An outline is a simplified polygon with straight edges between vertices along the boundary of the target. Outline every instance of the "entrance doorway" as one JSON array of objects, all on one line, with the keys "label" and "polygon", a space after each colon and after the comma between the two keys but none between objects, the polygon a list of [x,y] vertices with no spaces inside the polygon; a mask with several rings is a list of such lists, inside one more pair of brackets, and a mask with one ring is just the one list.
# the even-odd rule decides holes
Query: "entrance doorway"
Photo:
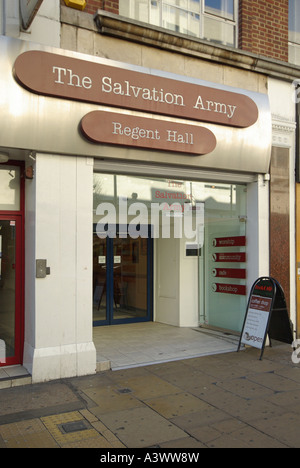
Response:
[{"label": "entrance doorway", "polygon": [[0,367],[22,364],[24,332],[24,178],[21,177],[22,163],[14,162],[0,165]]},{"label": "entrance doorway", "polygon": [[21,257],[22,229],[21,218],[16,216],[6,216],[0,215],[0,366],[19,364],[21,361],[21,346],[22,340],[21,333],[22,311],[22,261]]},{"label": "entrance doorway", "polygon": [[[247,188],[245,184],[169,179],[128,174],[124,175],[94,173],[93,198],[94,250],[94,323],[101,325],[152,320],[152,286],[149,282],[154,276],[153,310],[153,321],[179,327],[195,327],[201,326],[239,332],[242,326],[247,299],[247,249],[246,230],[247,208]],[[146,226],[152,226],[148,239],[135,239],[127,235],[127,225],[135,233],[135,227],[140,226],[138,234],[144,235]],[[114,239],[99,239],[96,233],[96,226],[111,229]],[[116,225],[126,226],[125,235],[113,232]],[[155,260],[152,274],[152,242],[154,242]]]},{"label": "entrance doorway", "polygon": [[100,238],[96,232],[96,225],[94,225],[93,246],[93,314],[94,326],[130,323],[152,321],[152,292],[153,248],[151,238],[140,238],[135,239],[129,236],[127,227],[123,228],[118,226],[115,238]]}]

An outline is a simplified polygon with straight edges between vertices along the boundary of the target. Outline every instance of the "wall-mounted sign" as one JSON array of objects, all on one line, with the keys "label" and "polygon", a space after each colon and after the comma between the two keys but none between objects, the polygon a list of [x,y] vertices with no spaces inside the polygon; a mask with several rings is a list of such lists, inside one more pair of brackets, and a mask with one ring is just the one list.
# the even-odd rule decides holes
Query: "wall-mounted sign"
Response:
[{"label": "wall-mounted sign", "polygon": [[98,63],[37,50],[24,52],[15,60],[14,71],[15,77],[19,83],[27,89],[37,94],[98,104],[171,116],[241,128],[249,127],[257,122],[259,114],[257,105],[251,98],[243,94],[186,82],[145,73],[105,65]]},{"label": "wall-mounted sign", "polygon": [[212,255],[212,260],[215,262],[223,262],[242,263],[246,262],[246,253],[242,252],[238,252],[240,253],[216,253]]},{"label": "wall-mounted sign", "polygon": [[284,293],[280,285],[275,279],[267,277],[261,277],[253,285],[251,291],[238,347],[238,352],[242,344],[248,345],[261,350],[260,360],[262,359],[267,337],[268,335],[270,340],[274,340],[289,344],[293,344],[293,327],[289,317]]},{"label": "wall-mounted sign", "polygon": [[216,146],[216,139],[214,135],[210,130],[201,127],[160,120],[107,112],[101,111],[93,111],[85,116],[81,122],[81,129],[85,137],[95,142],[142,148],[179,152],[197,155],[206,154],[212,152]]},{"label": "wall-mounted sign", "polygon": [[217,268],[212,270],[212,274],[214,277],[221,278],[241,279],[246,279],[246,269],[242,269],[224,268]]},{"label": "wall-mounted sign", "polygon": [[35,16],[43,1],[44,0],[20,0],[20,10],[22,21],[22,25],[24,29],[28,29],[30,26]]},{"label": "wall-mounted sign", "polygon": [[234,237],[231,237],[215,238],[212,243],[213,247],[231,247],[246,246],[246,236],[238,236]]},{"label": "wall-mounted sign", "polygon": [[246,286],[244,285],[224,284],[214,283],[212,286],[213,292],[225,294],[238,295],[246,296]]}]

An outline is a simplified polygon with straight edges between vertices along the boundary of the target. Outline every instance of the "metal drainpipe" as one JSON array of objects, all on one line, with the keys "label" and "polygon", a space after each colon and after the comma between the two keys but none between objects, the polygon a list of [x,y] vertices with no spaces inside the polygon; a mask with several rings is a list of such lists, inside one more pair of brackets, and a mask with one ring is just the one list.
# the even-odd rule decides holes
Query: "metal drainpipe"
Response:
[{"label": "metal drainpipe", "polygon": [[0,31],[1,35],[6,35],[6,9],[5,0],[0,0],[0,8],[1,14],[0,12],[1,18],[1,23],[0,25],[1,29]]}]

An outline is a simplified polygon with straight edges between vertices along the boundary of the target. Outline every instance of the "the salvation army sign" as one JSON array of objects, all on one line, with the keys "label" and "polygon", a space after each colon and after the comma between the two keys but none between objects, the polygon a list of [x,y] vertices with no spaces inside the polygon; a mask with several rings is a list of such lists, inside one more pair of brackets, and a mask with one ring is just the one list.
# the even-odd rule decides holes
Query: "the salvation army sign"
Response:
[{"label": "the salvation army sign", "polygon": [[14,75],[19,84],[32,92],[41,95],[92,103],[174,117],[240,128],[248,128],[257,122],[259,115],[258,107],[252,99],[244,94],[168,78],[149,73],[145,73],[116,67],[47,52],[37,50],[24,52],[16,60],[14,66]]},{"label": "the salvation army sign", "polygon": [[260,359],[262,359],[263,354],[267,337],[268,335],[271,343],[271,339],[289,344],[293,344],[293,334],[292,325],[289,318],[285,297],[281,285],[275,279],[267,277],[262,277],[257,280],[252,287],[249,299],[244,323],[239,342],[238,352],[242,344],[248,345],[261,350],[261,354]]}]

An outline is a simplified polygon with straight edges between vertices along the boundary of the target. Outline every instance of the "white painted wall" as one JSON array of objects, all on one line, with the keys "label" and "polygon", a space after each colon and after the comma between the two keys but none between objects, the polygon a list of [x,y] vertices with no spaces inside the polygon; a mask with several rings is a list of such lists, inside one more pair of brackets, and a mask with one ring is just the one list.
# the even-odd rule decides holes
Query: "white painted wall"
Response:
[{"label": "white painted wall", "polygon": [[60,0],[44,0],[38,12],[29,29],[25,31],[22,31],[19,5],[19,0],[0,0],[0,33],[7,36],[21,39],[25,41],[29,41],[55,47],[60,47],[60,32],[61,28],[60,19]]},{"label": "white painted wall", "polygon": [[44,0],[36,16],[29,29],[24,32],[20,32],[20,39],[47,45],[59,48],[60,46],[60,32],[61,28],[60,19],[60,0]]},{"label": "white painted wall", "polygon": [[155,304],[154,317],[154,321],[175,326],[180,326],[180,305],[179,300],[180,296],[179,287],[179,266],[180,246],[179,239],[169,238],[171,239],[166,239],[160,238],[155,241],[155,253],[156,257],[154,273],[155,283],[155,293],[154,300]]},{"label": "white painted wall", "polygon": [[248,184],[247,191],[247,224],[246,228],[247,240],[247,286],[248,296],[254,282],[261,276],[269,276],[269,182],[264,180],[264,176],[258,175],[255,182]]},{"label": "white painted wall", "polygon": [[[90,374],[94,373],[96,368],[96,351],[93,343],[92,314],[92,209],[93,161],[88,158],[65,157],[63,156],[36,154],[35,179],[31,182],[27,181],[26,226],[26,292],[24,366],[31,372],[34,383],[66,377]],[[44,279],[35,279],[35,259],[47,259],[47,263],[52,273]]]},{"label": "white painted wall", "polygon": [[198,257],[186,257],[186,243],[189,239],[183,238],[179,240],[180,244],[180,264],[179,273],[180,277],[179,282],[180,306],[179,326],[184,327],[196,327],[199,325],[198,298]]}]

